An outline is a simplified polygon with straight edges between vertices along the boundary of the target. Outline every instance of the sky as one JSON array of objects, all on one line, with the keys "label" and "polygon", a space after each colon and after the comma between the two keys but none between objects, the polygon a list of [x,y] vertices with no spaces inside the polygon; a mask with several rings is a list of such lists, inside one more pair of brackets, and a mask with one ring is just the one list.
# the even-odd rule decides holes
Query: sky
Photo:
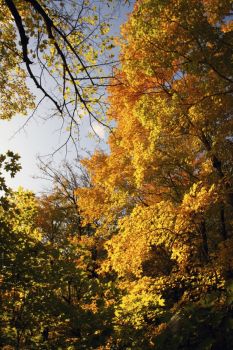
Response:
[{"label": "sky", "polygon": [[[68,152],[65,147],[58,151],[59,147],[63,144],[67,137],[67,131],[63,130],[61,133],[61,121],[57,118],[52,118],[45,120],[44,116],[49,113],[50,106],[44,103],[36,115],[27,122],[29,116],[15,116],[11,121],[0,120],[0,153],[5,153],[8,149],[20,155],[21,159],[22,170],[12,179],[6,175],[8,185],[14,189],[16,189],[20,186],[38,193],[42,192],[50,185],[40,178],[40,173],[38,167],[38,156],[45,162],[52,160],[57,167],[64,159],[74,163],[77,154],[74,145],[69,143]],[[85,154],[85,149],[92,152],[95,148],[104,149],[108,149],[106,144],[108,131],[100,124],[94,122],[92,126],[95,132],[99,137],[93,136],[93,130],[90,128],[89,121],[84,118],[80,122],[80,139],[76,146],[80,155]],[[111,34],[118,35],[120,26],[126,19],[128,14],[131,10],[131,6],[124,6],[114,23]],[[36,90],[30,82],[29,84],[33,93],[36,94]],[[93,137],[89,137],[91,133]]]},{"label": "sky", "polygon": [[[67,153],[65,147],[60,150],[57,149],[65,142],[67,136],[66,131],[60,132],[60,122],[56,118],[44,121],[38,117],[30,120],[25,127],[21,128],[25,122],[27,117],[23,116],[18,116],[9,121],[0,120],[0,153],[3,153],[10,149],[21,156],[20,162],[23,169],[12,179],[7,175],[7,184],[15,190],[20,186],[37,192],[41,192],[46,188],[48,184],[42,181],[41,178],[35,178],[40,176],[39,170],[37,164],[39,163],[38,156],[45,162],[52,160],[58,166],[65,159],[71,162],[75,161],[77,154],[71,142],[69,145]],[[92,151],[96,148],[106,149],[106,140],[107,132],[103,126],[99,124],[94,124],[93,127],[96,133],[100,137],[93,136],[92,138],[88,135],[91,131],[87,122],[83,122],[80,128],[80,140],[77,146],[79,153],[84,155],[86,150]]]}]

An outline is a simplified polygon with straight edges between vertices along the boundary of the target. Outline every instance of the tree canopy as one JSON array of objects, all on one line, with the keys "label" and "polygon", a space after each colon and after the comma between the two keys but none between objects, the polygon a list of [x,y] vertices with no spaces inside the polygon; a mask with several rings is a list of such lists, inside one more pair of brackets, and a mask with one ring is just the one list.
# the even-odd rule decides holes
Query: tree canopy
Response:
[{"label": "tree canopy", "polygon": [[[104,95],[105,87],[109,84],[109,80],[112,76],[113,66],[116,62],[115,54],[112,50],[113,46],[112,37],[109,33],[110,27],[110,20],[113,20],[114,8],[118,4],[102,1],[89,2],[89,0],[73,1],[25,1],[1,0],[0,5],[1,35],[0,50],[2,59],[1,68],[1,111],[0,118],[9,119],[16,114],[34,114],[41,104],[46,102],[50,109],[50,116],[56,115],[63,119],[64,126],[69,129],[67,140],[75,140],[75,135],[79,130],[79,120],[84,117],[89,118],[90,124],[96,121],[105,125],[105,119],[106,101]],[[27,88],[29,83],[32,89]]]},{"label": "tree canopy", "polygon": [[[0,241],[2,262],[0,278],[1,294],[1,324],[0,343],[3,349],[130,349],[134,350],[163,349],[173,350],[190,349],[231,349],[233,338],[233,242],[232,219],[233,195],[232,170],[233,138],[232,109],[233,4],[232,0],[137,0],[117,40],[120,48],[120,65],[113,70],[114,75],[109,81],[106,114],[107,122],[116,125],[108,138],[109,152],[96,150],[93,155],[81,160],[77,166],[67,163],[58,170],[42,163],[43,174],[52,179],[53,187],[49,194],[37,196],[26,190],[11,191],[2,181],[3,196],[0,213]],[[53,103],[70,115],[79,106],[92,114],[99,103],[96,89],[100,76],[96,76],[96,59],[92,46],[88,47],[89,38],[85,28],[95,27],[97,18],[81,16],[84,8],[95,12],[91,4],[73,2],[81,12],[75,27],[72,14],[57,9],[57,2],[35,1],[3,1],[1,8],[8,9],[2,23],[11,31],[2,31],[3,70],[16,79],[9,85],[16,97],[10,94],[13,101],[18,100],[16,108],[6,99],[13,109],[8,119],[20,109],[24,114],[34,103],[26,84],[25,67],[19,64],[22,57],[30,76],[33,54],[38,61],[41,55],[22,39],[22,29],[43,55],[44,69],[53,69],[53,77],[58,76],[58,87],[63,86]],[[18,157],[9,153],[0,159],[2,168],[14,174],[19,168]],[[5,54],[8,42],[15,43],[16,56],[9,48],[9,57]],[[9,81],[2,82],[3,95],[7,96]],[[83,35],[82,44],[74,40],[80,29]],[[21,37],[21,47],[16,42],[16,26]],[[72,99],[76,100],[71,110],[67,107]],[[106,31],[100,22],[97,29]],[[73,4],[67,1],[67,12]],[[65,94],[67,86],[71,90]]]}]

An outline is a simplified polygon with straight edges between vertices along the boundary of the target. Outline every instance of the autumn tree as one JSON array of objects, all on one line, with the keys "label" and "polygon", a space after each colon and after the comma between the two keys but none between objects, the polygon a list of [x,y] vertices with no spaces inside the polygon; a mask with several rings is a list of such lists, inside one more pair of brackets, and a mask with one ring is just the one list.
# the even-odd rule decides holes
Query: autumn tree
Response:
[{"label": "autumn tree", "polygon": [[[1,242],[0,259],[1,266],[0,275],[1,297],[1,309],[0,320],[1,324],[0,339],[1,348],[7,347],[11,349],[24,349],[28,348],[39,349],[43,347],[50,349],[59,347],[76,349],[93,348],[105,345],[112,331],[111,320],[113,313],[113,308],[109,299],[112,294],[108,285],[108,297],[104,298],[107,284],[95,277],[89,267],[92,258],[86,245],[82,241],[69,239],[70,235],[70,228],[67,224],[67,219],[60,215],[60,220],[62,227],[62,232],[53,231],[54,236],[52,240],[50,228],[38,219],[42,205],[44,208],[44,215],[48,217],[46,222],[53,216],[56,206],[56,200],[53,206],[45,206],[45,198],[41,198],[41,202],[32,192],[20,189],[16,192],[11,192],[7,197],[8,204],[7,208],[1,208],[0,244]],[[75,237],[76,233],[74,229],[71,238]],[[57,215],[61,214],[59,209]]]},{"label": "autumn tree", "polygon": [[[31,109],[33,116],[41,104],[46,101],[50,107],[50,116],[58,115],[62,119],[65,127],[69,129],[67,136],[67,141],[77,137],[79,121],[83,116],[88,117],[91,125],[94,119],[103,124],[106,106],[105,96],[105,87],[109,85],[109,79],[112,75],[113,66],[116,62],[115,54],[110,50],[113,48],[112,37],[108,34],[116,3],[105,2],[75,1],[27,1],[1,0],[0,5],[0,18],[1,24],[0,41],[1,67],[0,71],[1,77],[1,93],[0,118],[9,119],[17,113],[27,115]],[[37,92],[35,97],[28,87],[28,83]]]},{"label": "autumn tree", "polygon": [[[231,306],[231,290],[232,266],[229,252],[232,246],[232,67],[233,42],[231,10],[232,1],[160,1],[137,1],[127,23],[122,27],[121,48],[121,69],[115,70],[115,82],[121,82],[121,86],[110,86],[108,118],[118,124],[109,139],[110,154],[98,152],[83,162],[89,172],[93,187],[78,189],[79,203],[87,223],[96,222],[97,234],[105,238],[108,257],[102,267],[103,273],[114,271],[118,276],[118,286],[122,291],[122,297],[116,309],[116,331],[119,337],[116,343],[120,346],[138,349],[159,348],[160,344],[166,344],[166,339],[173,339],[168,348],[177,349],[211,345],[216,349],[221,343],[230,350],[231,338],[229,334],[232,320],[228,310]],[[199,308],[208,326],[201,325],[202,320],[194,316]],[[192,326],[196,331],[197,337],[190,336]],[[185,320],[190,317],[191,321],[185,330]],[[219,326],[221,330],[216,336],[212,335]],[[212,309],[213,301],[219,309]]]}]

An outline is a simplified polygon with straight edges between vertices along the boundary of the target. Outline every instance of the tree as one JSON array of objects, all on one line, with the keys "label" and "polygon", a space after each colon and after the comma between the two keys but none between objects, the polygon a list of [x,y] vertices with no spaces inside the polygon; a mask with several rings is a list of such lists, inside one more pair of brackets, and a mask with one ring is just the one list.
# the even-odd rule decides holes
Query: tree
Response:
[{"label": "tree", "polygon": [[[63,230],[58,233],[54,231],[54,239],[50,237],[50,228],[37,219],[42,206],[45,202],[45,198],[41,198],[41,202],[31,192],[21,189],[8,195],[8,210],[1,208],[0,243],[1,271],[0,279],[1,289],[1,311],[0,320],[1,324],[0,341],[1,347],[7,347],[17,349],[32,348],[36,349],[57,347],[78,349],[87,348],[95,348],[106,343],[112,331],[111,324],[111,319],[113,312],[113,306],[103,296],[106,292],[106,283],[95,277],[90,269],[92,257],[83,241],[71,239],[70,234],[70,228],[67,224],[67,219],[62,216],[59,219]],[[44,214],[49,218],[53,216],[56,206],[56,201],[53,207],[44,206]],[[75,235],[75,230],[72,231],[72,239]]]},{"label": "tree", "polygon": [[[176,316],[185,310],[201,336],[199,320],[192,316],[193,309],[203,308],[203,314],[213,311],[213,322],[208,320],[210,329],[216,329],[217,320],[231,304],[228,298],[232,275],[231,259],[228,252],[232,244],[232,68],[233,41],[231,12],[232,1],[159,1],[149,0],[136,3],[128,22],[122,27],[121,50],[121,68],[115,70],[115,78],[111,83],[120,82],[121,86],[110,86],[108,118],[116,122],[117,126],[109,139],[110,155],[97,152],[90,159],[82,161],[91,176],[92,188],[77,189],[79,204],[86,222],[96,222],[98,235],[105,238],[108,257],[102,271],[115,271],[118,276],[118,286],[122,291],[122,296],[116,309],[116,329],[119,335],[118,344],[139,349],[157,348],[163,336],[168,340],[170,327],[174,327],[173,348],[189,348],[189,344],[182,325],[182,316]],[[208,340],[216,349],[220,340],[211,336]],[[211,305],[210,299],[219,306],[220,314]],[[202,340],[196,337],[192,344],[200,345]],[[226,338],[230,326],[223,330]],[[226,312],[224,317],[229,320],[230,315]],[[229,348],[229,338],[224,344]],[[124,329],[118,326],[123,323]]]},{"label": "tree", "polygon": [[[80,117],[88,116],[91,125],[94,119],[103,124],[105,111],[104,90],[112,73],[112,67],[114,63],[114,54],[110,51],[113,47],[112,39],[108,34],[110,26],[109,22],[113,9],[108,3],[92,3],[87,0],[62,2],[56,1],[25,1],[3,0],[0,3],[1,34],[0,41],[0,51],[2,59],[1,70],[1,118],[9,119],[17,113],[27,114],[29,110],[34,110],[33,115],[45,98],[53,110],[52,114],[63,118],[63,123],[69,130],[67,141],[76,137],[72,130],[78,127]],[[38,90],[38,96],[33,96],[27,85],[28,80]],[[100,7],[104,8],[103,13]]]}]

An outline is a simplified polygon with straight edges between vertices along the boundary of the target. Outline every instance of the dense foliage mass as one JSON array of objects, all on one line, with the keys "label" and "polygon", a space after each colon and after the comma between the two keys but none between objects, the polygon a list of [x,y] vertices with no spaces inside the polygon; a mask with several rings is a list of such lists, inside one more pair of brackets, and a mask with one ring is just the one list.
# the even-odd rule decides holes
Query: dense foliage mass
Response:
[{"label": "dense foliage mass", "polygon": [[[3,349],[130,349],[134,350],[153,349],[231,349],[233,340],[233,234],[232,230],[233,184],[233,130],[232,126],[233,58],[232,0],[138,0],[119,38],[121,67],[116,69],[109,92],[108,119],[117,124],[109,138],[110,151],[106,153],[97,151],[88,159],[84,160],[76,173],[71,166],[66,165],[66,172],[52,171],[55,187],[49,195],[38,198],[31,193],[20,189],[16,192],[5,189],[0,215],[1,271],[0,279],[1,287],[0,342]],[[6,168],[7,156],[0,158],[3,169],[11,171],[18,166],[18,158],[10,153],[11,160]]]}]

